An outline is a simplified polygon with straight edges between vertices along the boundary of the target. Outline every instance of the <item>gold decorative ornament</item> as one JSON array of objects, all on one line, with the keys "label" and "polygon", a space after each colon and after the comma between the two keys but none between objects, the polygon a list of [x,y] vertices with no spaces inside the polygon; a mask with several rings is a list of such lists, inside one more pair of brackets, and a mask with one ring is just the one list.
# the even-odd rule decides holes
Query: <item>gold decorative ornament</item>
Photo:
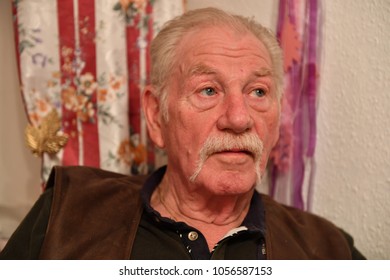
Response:
[{"label": "gold decorative ornament", "polygon": [[58,135],[61,127],[61,122],[57,112],[54,108],[47,116],[42,119],[41,123],[38,127],[28,124],[25,130],[26,143],[34,155],[40,157],[44,154],[42,153],[54,154],[58,152],[61,148],[65,146],[68,140],[68,136],[66,134],[62,134]]}]

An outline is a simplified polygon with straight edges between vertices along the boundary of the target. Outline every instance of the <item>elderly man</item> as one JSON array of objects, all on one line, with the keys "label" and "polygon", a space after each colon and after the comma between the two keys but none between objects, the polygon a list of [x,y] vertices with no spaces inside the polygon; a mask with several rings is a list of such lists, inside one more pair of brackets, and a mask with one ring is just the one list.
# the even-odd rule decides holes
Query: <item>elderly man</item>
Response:
[{"label": "elderly man", "polygon": [[84,167],[55,167],[49,180],[47,189],[17,230],[2,253],[2,258],[84,259],[347,259],[363,257],[353,246],[351,238],[329,222],[321,218],[277,203],[267,196],[258,194],[255,190],[264,173],[269,155],[278,138],[283,75],[281,52],[275,37],[265,28],[251,20],[238,16],[233,16],[217,9],[210,8],[189,12],[167,24],[154,40],[151,49],[152,63],[151,84],[146,87],[143,96],[143,107],[150,137],[157,147],[165,149],[169,163],[147,178],[126,176]]}]

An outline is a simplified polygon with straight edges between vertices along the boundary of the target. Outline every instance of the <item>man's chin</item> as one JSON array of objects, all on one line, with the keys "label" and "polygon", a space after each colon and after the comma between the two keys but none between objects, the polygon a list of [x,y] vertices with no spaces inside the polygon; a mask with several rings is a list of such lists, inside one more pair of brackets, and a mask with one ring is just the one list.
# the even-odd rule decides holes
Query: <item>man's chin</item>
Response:
[{"label": "man's chin", "polygon": [[239,170],[207,170],[203,169],[198,175],[193,182],[197,184],[204,185],[211,192],[222,195],[230,195],[247,193],[255,188],[259,180],[256,172],[245,171]]}]

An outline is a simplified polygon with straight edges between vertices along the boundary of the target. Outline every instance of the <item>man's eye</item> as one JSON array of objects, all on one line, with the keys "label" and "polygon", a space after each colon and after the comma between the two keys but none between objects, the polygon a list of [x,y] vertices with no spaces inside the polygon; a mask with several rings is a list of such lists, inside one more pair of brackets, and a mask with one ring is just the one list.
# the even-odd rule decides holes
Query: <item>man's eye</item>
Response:
[{"label": "man's eye", "polygon": [[211,96],[215,95],[216,93],[215,89],[208,87],[209,88],[205,88],[201,90],[201,93],[202,95]]},{"label": "man's eye", "polygon": [[266,91],[263,89],[255,89],[254,91],[253,89],[253,94],[257,97],[262,97],[266,95]]}]

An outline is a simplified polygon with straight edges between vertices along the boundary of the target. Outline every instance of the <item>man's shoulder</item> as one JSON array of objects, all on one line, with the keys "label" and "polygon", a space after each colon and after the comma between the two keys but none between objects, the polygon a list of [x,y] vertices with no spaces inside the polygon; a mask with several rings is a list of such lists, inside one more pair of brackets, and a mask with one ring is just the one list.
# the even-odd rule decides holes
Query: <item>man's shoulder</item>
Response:
[{"label": "man's shoulder", "polygon": [[269,246],[272,250],[274,258],[283,259],[307,258],[310,259],[350,259],[352,251],[352,244],[349,244],[344,233],[330,221],[315,214],[282,204],[265,195],[261,195],[264,206],[268,242],[270,242]]},{"label": "man's shoulder", "polygon": [[47,259],[121,259],[130,257],[131,247],[128,243],[130,234],[135,234],[142,210],[140,191],[146,176],[130,176],[90,167],[70,166],[72,167],[54,167],[47,183],[47,188],[53,188],[53,194],[52,203],[46,236],[43,243],[40,258]]},{"label": "man's shoulder", "polygon": [[136,190],[139,190],[142,186],[147,177],[146,175],[127,175],[92,167],[82,166],[55,166],[52,170],[45,188],[76,188],[81,191],[81,190],[86,188],[90,189],[109,188],[119,188],[124,187]]},{"label": "man's shoulder", "polygon": [[290,220],[295,223],[303,225],[307,223],[324,223],[330,226],[335,227],[332,223],[324,218],[312,213],[290,206],[280,203],[275,200],[267,195],[261,194],[262,200],[264,204],[266,214],[270,216],[279,217],[283,217],[287,220]]}]

